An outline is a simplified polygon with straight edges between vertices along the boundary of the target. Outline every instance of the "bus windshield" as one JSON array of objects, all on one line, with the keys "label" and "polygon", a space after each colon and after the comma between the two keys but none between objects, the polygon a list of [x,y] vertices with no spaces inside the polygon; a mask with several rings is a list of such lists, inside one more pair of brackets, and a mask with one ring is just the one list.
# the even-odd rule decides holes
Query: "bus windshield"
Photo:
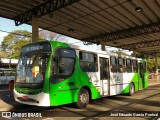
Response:
[{"label": "bus windshield", "polygon": [[16,84],[17,83],[31,83],[38,84],[43,83],[45,75],[45,73],[46,69],[49,56],[49,53],[45,53],[41,52],[42,53],[32,54],[23,54],[20,59],[18,63],[17,70]]}]

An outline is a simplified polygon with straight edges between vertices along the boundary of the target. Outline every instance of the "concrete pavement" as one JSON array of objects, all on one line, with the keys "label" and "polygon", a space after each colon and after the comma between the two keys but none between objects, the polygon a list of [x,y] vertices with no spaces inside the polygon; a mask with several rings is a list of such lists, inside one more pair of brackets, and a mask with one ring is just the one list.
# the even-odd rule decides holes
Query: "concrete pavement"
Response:
[{"label": "concrete pavement", "polygon": [[[13,91],[9,90],[8,86],[0,86],[0,111],[6,111],[15,110],[15,108],[19,108],[21,105],[15,101],[14,102],[13,95]],[[160,81],[155,80],[153,79],[149,79],[148,83],[149,81],[149,86],[160,84]],[[28,106],[27,104],[26,106]]]}]

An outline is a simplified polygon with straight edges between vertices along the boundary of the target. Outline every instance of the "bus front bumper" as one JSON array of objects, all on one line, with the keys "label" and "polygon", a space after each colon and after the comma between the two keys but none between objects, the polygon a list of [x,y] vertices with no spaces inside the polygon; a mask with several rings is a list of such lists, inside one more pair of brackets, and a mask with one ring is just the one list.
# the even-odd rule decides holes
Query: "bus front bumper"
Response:
[{"label": "bus front bumper", "polygon": [[50,106],[50,101],[49,94],[42,92],[38,94],[34,95],[29,95],[21,93],[18,93],[14,88],[14,99],[18,102],[24,104],[32,105],[39,106]]}]

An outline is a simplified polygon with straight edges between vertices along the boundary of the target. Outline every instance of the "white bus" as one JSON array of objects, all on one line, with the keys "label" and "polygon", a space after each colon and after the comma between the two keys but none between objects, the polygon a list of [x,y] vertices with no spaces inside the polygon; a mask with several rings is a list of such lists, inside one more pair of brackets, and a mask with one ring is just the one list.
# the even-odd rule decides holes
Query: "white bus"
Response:
[{"label": "white bus", "polygon": [[[54,41],[46,41],[42,42],[34,43],[22,47],[21,54],[18,64],[16,74],[16,79],[14,83],[14,97],[16,101],[20,103],[41,106],[56,106],[71,103],[75,103],[78,108],[83,108],[87,106],[89,100],[96,99],[107,96],[111,96],[121,94],[127,94],[132,95],[134,92],[148,87],[148,76],[146,60],[133,57],[119,55],[111,53],[107,53],[106,51],[102,51],[90,50],[74,46],[69,45],[65,43]],[[37,74],[40,74],[41,73],[42,77],[37,77]]]},{"label": "white bus", "polygon": [[9,82],[10,80],[14,80],[15,78],[15,70],[12,68],[0,68],[0,85],[5,85],[9,84]]}]

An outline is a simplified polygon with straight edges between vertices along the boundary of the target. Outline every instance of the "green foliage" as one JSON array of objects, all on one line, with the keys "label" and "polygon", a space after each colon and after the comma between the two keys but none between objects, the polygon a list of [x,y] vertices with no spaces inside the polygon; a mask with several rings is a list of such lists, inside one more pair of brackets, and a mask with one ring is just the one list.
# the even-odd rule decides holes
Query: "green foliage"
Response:
[{"label": "green foliage", "polygon": [[7,53],[5,51],[1,50],[0,51],[0,58],[7,58]]},{"label": "green foliage", "polygon": [[153,68],[155,65],[155,59],[151,59],[149,58],[148,57],[147,62],[148,68],[147,66],[148,70],[148,71],[153,72]]},{"label": "green foliage", "polygon": [[121,51],[116,51],[116,52],[118,55],[129,56],[129,55]]},{"label": "green foliage", "polygon": [[132,57],[143,58],[147,58],[147,55],[143,54],[144,53],[136,52],[134,51],[131,55]]},{"label": "green foliage", "polygon": [[[11,58],[19,58],[20,54],[20,51],[21,47],[25,45],[30,43],[31,42],[31,38],[32,38],[31,33],[25,30],[16,30],[6,36],[4,38],[2,42],[2,46],[1,53],[2,51],[6,54],[3,56],[3,55],[0,57]],[[30,37],[28,37],[29,35]]]},{"label": "green foliage", "polygon": [[137,57],[141,58],[141,53],[133,51],[134,52],[130,55],[133,57]]},{"label": "green foliage", "polygon": [[40,41],[45,40],[54,41],[58,41],[67,42],[66,38],[65,40],[66,37],[62,35],[56,33],[46,30],[40,30],[39,33],[39,40],[42,40]]},{"label": "green foliage", "polygon": [[[155,57],[148,57],[147,59],[148,67],[148,71],[151,72],[156,72],[155,69],[155,65],[156,65],[155,61]],[[160,66],[160,58],[158,56],[157,61],[158,66]]]},{"label": "green foliage", "polygon": [[[155,68],[154,70],[156,64],[155,61],[155,57],[150,55],[145,55],[139,52],[133,52],[132,56],[135,57],[142,58],[146,58],[147,62],[147,68],[150,73],[153,72],[155,72]],[[157,60],[158,66],[160,66],[160,57],[158,57]]]},{"label": "green foliage", "polygon": [[117,54],[119,55],[128,56],[129,56],[129,55],[121,51],[110,51]]}]

